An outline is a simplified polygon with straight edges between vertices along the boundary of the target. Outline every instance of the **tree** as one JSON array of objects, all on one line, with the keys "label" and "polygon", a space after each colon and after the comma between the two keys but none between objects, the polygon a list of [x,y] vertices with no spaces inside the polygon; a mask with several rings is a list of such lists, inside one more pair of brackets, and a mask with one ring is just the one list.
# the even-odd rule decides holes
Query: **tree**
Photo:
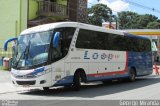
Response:
[{"label": "tree", "polygon": [[137,23],[139,16],[137,13],[128,11],[125,11],[118,13],[119,22],[120,26],[119,25],[120,29],[132,29],[136,27],[138,23]]},{"label": "tree", "polygon": [[137,27],[139,29],[143,29],[147,28],[147,25],[151,22],[156,21],[158,18],[154,16],[149,14],[144,14],[146,15],[140,15],[138,22],[139,23]]},{"label": "tree", "polygon": [[160,29],[160,23],[155,21],[156,22],[152,22],[148,23],[147,28],[150,29]]},{"label": "tree", "polygon": [[150,22],[155,22],[153,21],[158,22],[160,21],[159,19],[158,21],[158,18],[156,16],[148,14],[140,15],[138,13],[128,11],[122,12],[118,13],[119,22],[120,26],[119,25],[120,29],[145,29],[149,27],[147,27]]},{"label": "tree", "polygon": [[97,4],[95,5],[90,8],[88,8],[88,23],[91,24],[95,25],[102,26],[102,20],[107,21],[111,20],[110,19],[110,16],[112,13],[111,9],[108,7],[106,6],[108,5],[101,4]]}]

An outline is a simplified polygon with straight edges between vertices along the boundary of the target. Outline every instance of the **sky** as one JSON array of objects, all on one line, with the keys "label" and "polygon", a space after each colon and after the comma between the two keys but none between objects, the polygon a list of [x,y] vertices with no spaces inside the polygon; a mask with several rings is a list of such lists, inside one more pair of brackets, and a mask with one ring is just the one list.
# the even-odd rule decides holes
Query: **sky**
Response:
[{"label": "sky", "polygon": [[[117,14],[117,12],[126,11],[130,11],[135,12],[139,14],[150,14],[154,15],[160,19],[160,0],[99,0],[99,3],[101,3],[105,4],[112,9],[114,14]],[[91,6],[98,3],[97,0],[88,0],[88,7],[92,7]],[[130,1],[136,3],[136,5],[136,6],[133,4],[127,1]],[[151,9],[147,9],[143,7],[142,6],[145,6],[146,7]],[[137,4],[138,4],[142,5],[140,6],[141,7],[137,6]],[[154,8],[155,11],[152,10]],[[158,12],[156,12],[157,9]]]}]

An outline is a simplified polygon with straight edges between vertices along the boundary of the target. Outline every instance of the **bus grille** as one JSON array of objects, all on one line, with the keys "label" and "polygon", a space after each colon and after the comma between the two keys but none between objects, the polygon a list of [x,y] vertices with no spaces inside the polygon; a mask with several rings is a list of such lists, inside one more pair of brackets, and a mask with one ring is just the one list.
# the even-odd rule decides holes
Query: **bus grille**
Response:
[{"label": "bus grille", "polygon": [[22,75],[20,76],[15,76],[16,78],[21,79],[26,79],[31,78],[35,78],[37,76],[29,75]]},{"label": "bus grille", "polygon": [[16,81],[18,85],[34,85],[36,82],[37,81]]}]

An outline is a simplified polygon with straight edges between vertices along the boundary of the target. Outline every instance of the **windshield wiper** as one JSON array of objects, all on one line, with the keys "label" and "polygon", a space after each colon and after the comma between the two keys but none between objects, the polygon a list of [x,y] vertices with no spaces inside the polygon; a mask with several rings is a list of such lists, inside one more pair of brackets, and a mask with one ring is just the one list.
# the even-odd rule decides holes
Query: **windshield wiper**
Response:
[{"label": "windshield wiper", "polygon": [[25,54],[27,47],[27,45],[24,51],[21,55],[17,62],[16,67],[18,66],[19,62],[23,55],[25,55]]},{"label": "windshield wiper", "polygon": [[25,49],[23,53],[21,55],[17,62],[16,67],[18,66],[20,60],[23,56],[24,55],[25,62],[28,57],[30,44],[30,39],[28,43],[28,44]]},{"label": "windshield wiper", "polygon": [[30,45],[31,43],[29,39],[28,46],[27,44],[24,54],[25,58],[26,56],[25,60],[28,59],[28,54],[30,54],[29,51]]}]

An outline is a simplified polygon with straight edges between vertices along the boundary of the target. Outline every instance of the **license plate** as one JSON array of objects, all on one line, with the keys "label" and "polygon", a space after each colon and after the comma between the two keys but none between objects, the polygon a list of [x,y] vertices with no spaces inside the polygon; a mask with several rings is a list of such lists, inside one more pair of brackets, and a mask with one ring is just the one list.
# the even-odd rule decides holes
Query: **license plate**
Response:
[{"label": "license plate", "polygon": [[29,87],[31,86],[27,84],[26,84],[22,86],[26,88]]}]

